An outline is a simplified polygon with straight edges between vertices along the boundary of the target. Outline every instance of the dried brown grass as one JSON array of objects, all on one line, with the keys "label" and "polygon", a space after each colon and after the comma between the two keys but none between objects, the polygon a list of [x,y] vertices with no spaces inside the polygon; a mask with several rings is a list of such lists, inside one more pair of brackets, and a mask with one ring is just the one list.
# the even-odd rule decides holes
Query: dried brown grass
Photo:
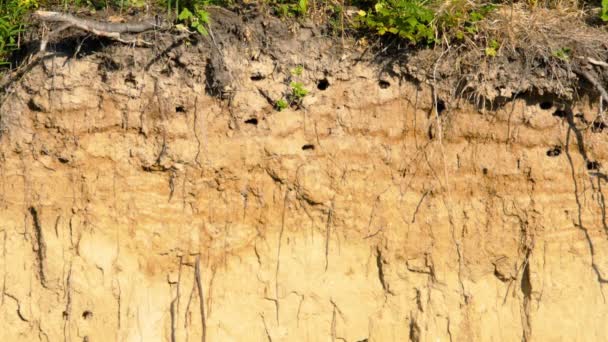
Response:
[{"label": "dried brown grass", "polygon": [[[608,63],[608,32],[594,20],[598,16],[580,8],[577,2],[555,2],[552,8],[531,6],[527,3],[500,6],[483,20],[477,23],[477,34],[465,36],[464,41],[444,41],[431,51],[420,50],[407,62],[417,67],[408,70],[436,70],[444,92],[448,92],[451,96],[467,98],[482,106],[492,106],[497,102],[505,102],[519,94],[551,94],[564,99],[572,99],[585,95],[598,96],[597,86],[584,77],[582,70],[587,70],[600,84],[608,79],[605,70],[589,64],[589,59]],[[485,50],[493,40],[499,43],[496,56],[489,56]],[[423,75],[419,72],[413,75],[423,81],[430,79],[429,74]],[[442,58],[437,58],[449,47],[451,51]]]}]

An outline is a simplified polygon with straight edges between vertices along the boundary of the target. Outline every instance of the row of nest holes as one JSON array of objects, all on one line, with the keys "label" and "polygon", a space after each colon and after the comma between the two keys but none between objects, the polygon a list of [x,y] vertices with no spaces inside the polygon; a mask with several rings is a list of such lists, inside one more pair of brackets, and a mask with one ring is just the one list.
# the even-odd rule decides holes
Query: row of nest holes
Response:
[{"label": "row of nest holes", "polygon": [[[554,146],[553,148],[548,150],[545,154],[550,157],[555,157],[559,156],[562,152],[562,148],[559,146]],[[586,163],[586,168],[591,171],[595,171],[599,170],[600,166],[600,162],[588,160]]]},{"label": "row of nest holes", "polygon": [[[93,317],[93,313],[91,311],[87,310],[85,310],[84,312],[83,310],[82,317],[83,319],[88,320],[92,318]],[[67,320],[69,316],[68,312],[64,311],[62,314],[64,319]]]},{"label": "row of nest holes", "polygon": [[[326,78],[324,78],[317,81],[317,89],[323,91],[327,89],[330,85],[330,81]],[[379,80],[378,84],[380,88],[384,89],[388,88],[392,85],[389,81],[383,80]],[[265,76],[259,73],[256,73],[249,78],[253,81],[260,81],[266,78]],[[549,109],[551,106],[550,104]]]},{"label": "row of nest holes", "polygon": [[[547,157],[555,157],[559,156],[562,152],[561,146],[555,146],[546,152]],[[592,132],[601,131],[607,126],[602,122],[595,121],[592,126]],[[587,161],[587,166],[586,164],[588,170],[599,170],[599,163],[596,161]],[[446,108],[445,102],[442,100],[438,100],[437,105],[437,111],[440,115]],[[245,124],[258,125],[258,118],[251,118],[244,121]],[[314,150],[315,146],[312,144],[306,144],[302,146],[302,150]],[[562,117],[566,115],[565,111],[559,110],[554,113],[555,117],[556,116]],[[176,112],[186,112],[183,106],[176,107]],[[546,109],[550,108],[553,104],[549,103],[548,108],[543,108],[544,101],[541,105],[541,108]],[[484,169],[482,173],[487,174],[487,169]],[[82,314],[84,318],[84,316],[88,311]],[[577,114],[577,117],[582,115]]]},{"label": "row of nest holes", "polygon": [[[245,124],[256,125],[258,124],[258,119],[256,118],[251,118],[244,121]],[[313,150],[315,149],[315,145],[311,144],[306,144],[302,146],[302,150]]]},{"label": "row of nest holes", "polygon": [[[599,133],[603,131],[604,129],[608,128],[608,125],[598,118],[592,122],[591,123],[591,132],[595,133]],[[566,111],[562,110],[556,110],[553,114],[553,116],[561,118],[566,118],[568,114],[567,113]],[[589,122],[587,121],[582,113],[578,113],[573,116],[578,119],[583,123],[585,124],[589,124]]]}]

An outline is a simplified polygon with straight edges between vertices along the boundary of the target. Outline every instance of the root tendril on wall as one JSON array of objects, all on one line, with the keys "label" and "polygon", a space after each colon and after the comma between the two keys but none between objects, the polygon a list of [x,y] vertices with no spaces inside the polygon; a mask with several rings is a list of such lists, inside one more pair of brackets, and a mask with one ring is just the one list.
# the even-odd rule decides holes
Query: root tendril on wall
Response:
[{"label": "root tendril on wall", "polygon": [[280,228],[278,245],[277,250],[277,263],[275,271],[275,295],[276,315],[276,319],[278,325],[280,321],[279,314],[279,284],[278,279],[280,267],[280,256],[285,224],[285,219],[288,197],[291,190],[287,189],[285,191],[283,205],[281,223],[281,228]]},{"label": "root tendril on wall", "polygon": [[569,125],[566,137],[565,152],[570,166],[572,179],[574,187],[574,194],[577,207],[577,218],[573,225],[582,231],[587,242],[591,259],[591,266],[596,276],[604,302],[606,301],[603,291],[603,285],[608,283],[608,279],[604,278],[595,260],[595,249],[588,230],[583,224],[582,219],[582,205],[579,196],[578,183],[576,179],[574,165],[569,149],[570,143],[571,132],[574,132],[577,142],[578,148],[584,160],[587,160],[587,156],[585,151],[581,133],[575,126],[571,110],[566,117]]},{"label": "root tendril on wall", "polygon": [[195,280],[198,291],[199,297],[200,311],[201,319],[202,333],[201,342],[206,342],[206,337],[207,331],[205,311],[205,300],[202,283],[200,271],[200,253],[197,257],[195,265]]},{"label": "root tendril on wall", "polygon": [[328,269],[329,257],[329,248],[331,233],[331,223],[333,214],[334,206],[334,201],[332,198],[331,206],[328,213],[327,218],[326,229],[325,250],[325,271],[329,270]]}]

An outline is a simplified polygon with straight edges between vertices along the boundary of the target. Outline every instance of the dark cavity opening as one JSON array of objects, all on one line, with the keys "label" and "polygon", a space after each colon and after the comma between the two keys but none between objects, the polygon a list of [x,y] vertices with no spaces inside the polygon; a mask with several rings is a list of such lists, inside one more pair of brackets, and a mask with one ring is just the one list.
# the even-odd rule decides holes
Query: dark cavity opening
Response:
[{"label": "dark cavity opening", "polygon": [[317,88],[322,91],[327,89],[329,86],[330,85],[328,80],[325,78],[320,80],[319,80],[317,84]]},{"label": "dark cavity opening", "polygon": [[545,102],[541,102],[539,105],[541,109],[546,110],[551,109],[553,107],[553,103],[550,101],[543,101]]},{"label": "dark cavity opening", "polygon": [[87,310],[82,313],[82,317],[86,320],[91,319],[93,317],[93,313],[91,311]]},{"label": "dark cavity opening", "polygon": [[36,112],[41,112],[44,110],[39,106],[37,105],[33,99],[30,99],[30,101],[28,101],[27,105],[30,110]]},{"label": "dark cavity opening", "polygon": [[587,124],[589,123],[585,117],[584,117],[583,113],[578,113],[573,116],[578,119],[582,122],[582,123]]},{"label": "dark cavity opening", "polygon": [[306,144],[302,146],[302,150],[314,150],[315,148],[316,147],[312,144]]},{"label": "dark cavity opening", "polygon": [[105,56],[103,57],[102,58],[102,62],[99,66],[100,69],[103,68],[108,71],[116,71],[121,69],[121,65],[109,57]]},{"label": "dark cavity opening", "polygon": [[591,130],[593,133],[597,133],[601,132],[606,128],[606,124],[602,121],[597,119],[593,122],[591,129]]},{"label": "dark cavity opening", "polygon": [[259,73],[255,73],[257,74],[254,74],[249,78],[253,81],[259,81],[265,79],[265,76]]},{"label": "dark cavity opening", "polygon": [[586,165],[587,169],[588,170],[592,170],[596,171],[599,170],[600,164],[599,162],[595,161],[587,161]]},{"label": "dark cavity opening", "polygon": [[244,121],[246,124],[257,125],[258,123],[258,119],[256,118],[252,118]]},{"label": "dark cavity opening", "polygon": [[181,105],[179,105],[175,107],[175,112],[178,113],[185,113],[185,107]]},{"label": "dark cavity opening", "polygon": [[385,80],[380,80],[378,83],[380,88],[385,89],[389,87],[390,87],[391,83]]},{"label": "dark cavity opening", "polygon": [[436,104],[436,108],[438,115],[440,115],[445,111],[446,107],[445,101],[438,99],[437,103]]},{"label": "dark cavity opening", "polygon": [[486,175],[488,174],[488,169],[484,167],[482,170],[483,174]]},{"label": "dark cavity opening", "polygon": [[560,155],[561,153],[561,147],[557,146],[553,147],[555,148],[549,149],[546,153],[546,155],[550,157],[555,157]]},{"label": "dark cavity opening", "polygon": [[562,110],[556,110],[553,114],[553,116],[561,118],[565,118],[567,115],[566,111]]},{"label": "dark cavity opening", "polygon": [[129,84],[134,87],[138,86],[137,85],[137,81],[136,78],[133,74],[134,73],[128,73],[124,80],[125,84]]}]

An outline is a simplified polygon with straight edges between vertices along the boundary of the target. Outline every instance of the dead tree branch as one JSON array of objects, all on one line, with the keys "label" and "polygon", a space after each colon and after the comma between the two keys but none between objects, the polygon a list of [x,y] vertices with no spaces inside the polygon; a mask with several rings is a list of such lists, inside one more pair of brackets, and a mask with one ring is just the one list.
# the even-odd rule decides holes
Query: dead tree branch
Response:
[{"label": "dead tree branch", "polygon": [[161,27],[161,21],[159,17],[150,18],[139,22],[114,23],[108,22],[104,22],[83,18],[79,18],[69,14],[57,12],[45,11],[35,11],[34,17],[44,22],[50,22],[61,23],[62,25],[50,33],[46,38],[42,40],[41,47],[41,52],[45,49],[48,39],[69,28],[74,27],[94,34],[98,36],[111,38],[121,42],[130,44],[139,42],[148,45],[152,44],[144,41],[132,40],[124,40],[120,35],[126,33],[140,33]]}]

